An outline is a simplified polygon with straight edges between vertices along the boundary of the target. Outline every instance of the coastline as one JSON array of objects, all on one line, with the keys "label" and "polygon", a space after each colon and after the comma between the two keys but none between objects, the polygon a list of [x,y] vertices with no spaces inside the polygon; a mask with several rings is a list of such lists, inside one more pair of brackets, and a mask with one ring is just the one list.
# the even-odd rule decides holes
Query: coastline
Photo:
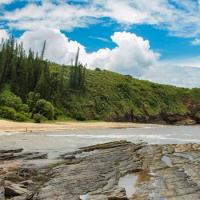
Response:
[{"label": "coastline", "polygon": [[31,122],[17,122],[5,120],[0,120],[0,135],[2,131],[3,132],[7,132],[9,133],[16,132],[20,132],[24,133],[33,132],[42,132],[57,131],[72,130],[93,129],[99,129],[112,128],[116,129],[127,128],[142,128],[159,126],[163,126],[164,125],[154,124],[142,124],[138,123],[122,122],[100,122],[88,121],[84,122],[74,121],[61,122],[45,123],[41,123],[39,124]]}]

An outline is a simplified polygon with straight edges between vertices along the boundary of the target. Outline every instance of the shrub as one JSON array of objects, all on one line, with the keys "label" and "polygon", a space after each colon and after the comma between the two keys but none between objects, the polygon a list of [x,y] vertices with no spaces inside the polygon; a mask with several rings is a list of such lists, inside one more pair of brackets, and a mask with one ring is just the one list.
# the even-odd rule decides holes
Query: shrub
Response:
[{"label": "shrub", "polygon": [[101,69],[99,68],[95,68],[95,71],[101,71]]},{"label": "shrub", "polygon": [[26,104],[21,104],[20,106],[19,104],[19,109],[17,109],[21,112],[23,112],[28,113],[29,111],[29,106]]},{"label": "shrub", "polygon": [[1,92],[0,97],[0,105],[3,106],[14,108],[17,111],[21,111],[28,112],[29,110],[29,109],[28,105],[22,103],[22,102],[21,98],[15,95],[15,94],[8,90],[3,90],[5,91]]},{"label": "shrub", "polygon": [[21,112],[22,113],[15,112],[17,111],[13,108],[5,106],[4,106],[0,108],[0,117],[7,119],[18,121],[22,122],[23,121],[28,121],[29,117],[27,113]]},{"label": "shrub", "polygon": [[28,121],[28,117],[25,115],[21,113],[16,113],[15,115],[15,119],[14,120],[21,122]]},{"label": "shrub", "polygon": [[5,106],[4,106],[0,108],[0,117],[8,119],[15,120],[16,113],[15,109]]},{"label": "shrub", "polygon": [[62,111],[60,109],[56,108],[55,107],[54,115],[54,119],[57,120],[59,116],[63,116],[64,115]]},{"label": "shrub", "polygon": [[85,121],[86,119],[86,118],[82,112],[78,112],[74,114],[76,115],[73,117],[77,120],[81,121]]},{"label": "shrub", "polygon": [[30,111],[34,111],[33,110],[37,102],[40,98],[40,94],[38,93],[33,92],[29,92],[28,95],[27,99],[27,103],[30,109]]},{"label": "shrub", "polygon": [[39,99],[41,100],[38,100],[36,104],[34,109],[34,113],[38,113],[42,115],[48,119],[49,120],[55,119],[54,118],[55,110],[53,105],[49,102],[43,99]]},{"label": "shrub", "polygon": [[46,118],[42,115],[38,113],[37,113],[33,115],[34,122],[36,123],[40,123],[47,120],[47,118]]}]

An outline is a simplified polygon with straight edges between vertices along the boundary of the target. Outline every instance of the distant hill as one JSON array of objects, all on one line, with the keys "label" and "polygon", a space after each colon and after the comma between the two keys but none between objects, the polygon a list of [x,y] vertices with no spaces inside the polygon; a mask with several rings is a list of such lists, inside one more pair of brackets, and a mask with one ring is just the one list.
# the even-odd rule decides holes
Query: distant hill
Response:
[{"label": "distant hill", "polygon": [[34,120],[39,123],[44,120],[61,119],[70,118],[80,120],[95,120],[118,121],[169,123],[191,124],[200,122],[200,89],[196,88],[192,89],[180,88],[172,86],[158,84],[140,80],[127,76],[97,68],[96,70],[85,69],[82,65],[78,64],[78,58],[75,66],[61,66],[44,60],[39,56],[30,51],[28,55],[25,54],[22,45],[17,46],[12,38],[2,44],[0,55],[0,117],[19,121]]}]

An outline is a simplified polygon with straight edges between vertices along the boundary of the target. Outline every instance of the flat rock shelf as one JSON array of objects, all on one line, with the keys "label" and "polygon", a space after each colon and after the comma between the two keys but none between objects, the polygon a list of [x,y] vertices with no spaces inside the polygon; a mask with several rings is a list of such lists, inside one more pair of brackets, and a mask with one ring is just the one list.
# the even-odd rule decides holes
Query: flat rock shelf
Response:
[{"label": "flat rock shelf", "polygon": [[82,148],[74,152],[62,154],[52,163],[47,163],[42,165],[34,164],[34,162],[29,163],[28,161],[41,160],[48,160],[48,155],[40,152],[23,152],[23,149],[16,149],[0,150],[0,199],[23,200],[79,200],[83,199],[88,200],[165,200],[193,200],[200,199],[200,144],[149,145],[144,143],[139,144],[135,144],[125,141],[116,141]]}]

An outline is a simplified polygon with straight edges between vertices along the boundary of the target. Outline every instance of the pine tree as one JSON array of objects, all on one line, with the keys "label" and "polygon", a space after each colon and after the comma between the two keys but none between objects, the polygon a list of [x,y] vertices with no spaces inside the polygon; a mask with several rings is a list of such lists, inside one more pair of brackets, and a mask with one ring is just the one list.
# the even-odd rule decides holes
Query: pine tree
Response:
[{"label": "pine tree", "polygon": [[43,44],[42,50],[41,53],[41,60],[45,59],[44,58],[44,55],[46,47],[46,39]]},{"label": "pine tree", "polygon": [[47,60],[44,64],[43,62],[43,68],[39,79],[36,87],[36,91],[40,93],[43,98],[49,99],[50,97],[50,92],[49,88],[50,76],[48,63]]},{"label": "pine tree", "polygon": [[85,66],[84,66],[78,62],[79,57],[80,49],[78,48],[75,60],[75,65],[73,66],[71,66],[70,74],[69,85],[72,90],[78,90],[82,92],[83,90],[84,92],[85,86],[85,77],[86,75]]}]

